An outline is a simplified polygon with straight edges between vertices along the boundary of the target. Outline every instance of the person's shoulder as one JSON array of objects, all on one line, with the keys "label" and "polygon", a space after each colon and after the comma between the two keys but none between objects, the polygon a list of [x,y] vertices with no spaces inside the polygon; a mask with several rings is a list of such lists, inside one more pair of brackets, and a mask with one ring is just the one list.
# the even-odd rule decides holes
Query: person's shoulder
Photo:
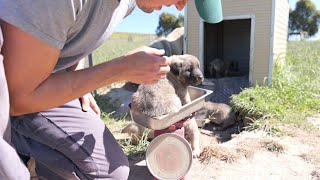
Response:
[{"label": "person's shoulder", "polygon": [[67,33],[74,23],[75,21],[75,17],[76,7],[82,4],[73,3],[74,1],[58,0],[60,1],[44,0],[36,0],[38,1],[30,0],[0,0],[0,19],[14,26],[31,35],[36,37],[44,42],[60,49],[64,46],[65,40],[66,42]]}]

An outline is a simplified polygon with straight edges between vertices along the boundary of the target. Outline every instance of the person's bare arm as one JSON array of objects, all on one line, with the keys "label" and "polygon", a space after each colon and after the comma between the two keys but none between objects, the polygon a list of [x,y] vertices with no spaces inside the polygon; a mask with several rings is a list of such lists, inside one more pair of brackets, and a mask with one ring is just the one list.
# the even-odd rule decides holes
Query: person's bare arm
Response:
[{"label": "person's bare arm", "polygon": [[[90,108],[99,116],[101,115],[101,111],[99,107],[96,102],[96,101],[91,93],[88,93],[80,97],[82,109],[83,111],[87,112]],[[79,62],[68,68],[67,67],[67,71],[73,71],[80,70],[85,68],[85,58],[84,58],[79,61]]]},{"label": "person's bare arm", "polygon": [[9,24],[5,23],[1,23],[5,40],[3,48],[4,61],[8,84],[10,99],[10,111],[11,115],[18,115],[40,111],[59,106],[69,101],[80,97],[87,93],[105,85],[115,82],[125,80],[141,84],[149,84],[157,82],[161,78],[170,70],[169,65],[170,63],[166,58],[160,57],[164,52],[146,47],[132,52],[125,56],[100,64],[96,66],[76,71],[51,74],[54,68],[60,53],[59,49],[50,46],[32,36]]}]

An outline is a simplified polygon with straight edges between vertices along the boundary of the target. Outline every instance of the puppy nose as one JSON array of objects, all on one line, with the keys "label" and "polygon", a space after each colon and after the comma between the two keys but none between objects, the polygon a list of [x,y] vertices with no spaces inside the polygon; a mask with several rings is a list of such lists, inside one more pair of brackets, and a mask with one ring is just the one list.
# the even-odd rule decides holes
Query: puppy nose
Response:
[{"label": "puppy nose", "polygon": [[204,76],[202,75],[201,75],[197,77],[198,82],[199,81],[203,81],[204,80]]}]

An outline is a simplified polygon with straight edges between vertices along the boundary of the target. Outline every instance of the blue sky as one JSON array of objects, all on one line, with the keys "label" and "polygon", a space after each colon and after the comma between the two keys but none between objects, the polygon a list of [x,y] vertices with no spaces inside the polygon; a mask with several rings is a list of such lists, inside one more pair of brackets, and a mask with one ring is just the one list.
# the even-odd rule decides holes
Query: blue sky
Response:
[{"label": "blue sky", "polygon": [[[172,6],[168,7],[163,7],[162,10],[158,11],[153,11],[155,12],[149,14],[145,13],[138,8],[135,9],[127,18],[123,20],[119,27],[115,30],[118,32],[125,32],[138,33],[155,34],[155,31],[158,25],[159,15],[163,12],[167,12],[173,14],[177,16],[180,14],[184,14],[184,10],[180,11],[179,11],[174,7],[176,6]],[[293,10],[295,7],[295,5],[298,0],[289,0],[290,6]],[[319,11],[320,9],[320,0],[311,0],[316,6]],[[315,38],[312,39],[320,39],[320,31]],[[193,0],[189,0],[190,2],[193,3]]]},{"label": "blue sky", "polygon": [[184,10],[180,11],[177,10],[175,6],[165,7],[165,6],[159,11],[155,11],[149,14],[145,13],[138,8],[137,8],[126,18],[122,21],[120,25],[116,30],[118,32],[125,32],[138,33],[155,34],[156,29],[158,25],[159,17],[161,13],[166,12],[173,14],[177,16],[180,14],[184,14]]}]

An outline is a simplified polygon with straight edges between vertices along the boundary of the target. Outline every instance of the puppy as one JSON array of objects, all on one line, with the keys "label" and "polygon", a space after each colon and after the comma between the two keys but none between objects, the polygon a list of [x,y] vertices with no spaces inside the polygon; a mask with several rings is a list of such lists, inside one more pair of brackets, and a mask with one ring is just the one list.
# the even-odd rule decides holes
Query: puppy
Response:
[{"label": "puppy", "polygon": [[209,63],[208,68],[209,73],[211,77],[218,78],[224,77],[225,75],[226,66],[224,61],[222,60],[223,59],[217,58],[213,60]]},{"label": "puppy", "polygon": [[221,60],[223,59],[217,58],[215,59],[213,59],[208,65],[208,71],[210,76],[214,78],[218,78],[234,76],[238,76],[239,70],[239,62],[237,61]]},{"label": "puppy", "polygon": [[[191,102],[190,96],[188,92],[187,87],[190,85],[196,86],[202,83],[204,78],[200,68],[199,60],[195,57],[191,55],[177,55],[169,57],[171,60],[170,71],[165,79],[161,80],[157,83],[152,85],[140,85],[137,91],[133,94],[131,104],[131,110],[138,113],[144,114],[151,117],[157,117],[168,114],[174,113],[179,111],[183,105]],[[200,152],[200,137],[200,133],[194,118],[190,120],[185,122],[184,125],[186,138],[190,143],[195,157],[199,156]]]},{"label": "puppy", "polygon": [[207,119],[211,122],[220,126],[221,127],[216,127],[212,130],[216,130],[218,131],[223,130],[232,125],[237,121],[237,117],[235,113],[229,105],[222,103],[205,102],[204,106],[199,110],[196,113],[196,117],[195,115],[196,120],[199,119]]}]

